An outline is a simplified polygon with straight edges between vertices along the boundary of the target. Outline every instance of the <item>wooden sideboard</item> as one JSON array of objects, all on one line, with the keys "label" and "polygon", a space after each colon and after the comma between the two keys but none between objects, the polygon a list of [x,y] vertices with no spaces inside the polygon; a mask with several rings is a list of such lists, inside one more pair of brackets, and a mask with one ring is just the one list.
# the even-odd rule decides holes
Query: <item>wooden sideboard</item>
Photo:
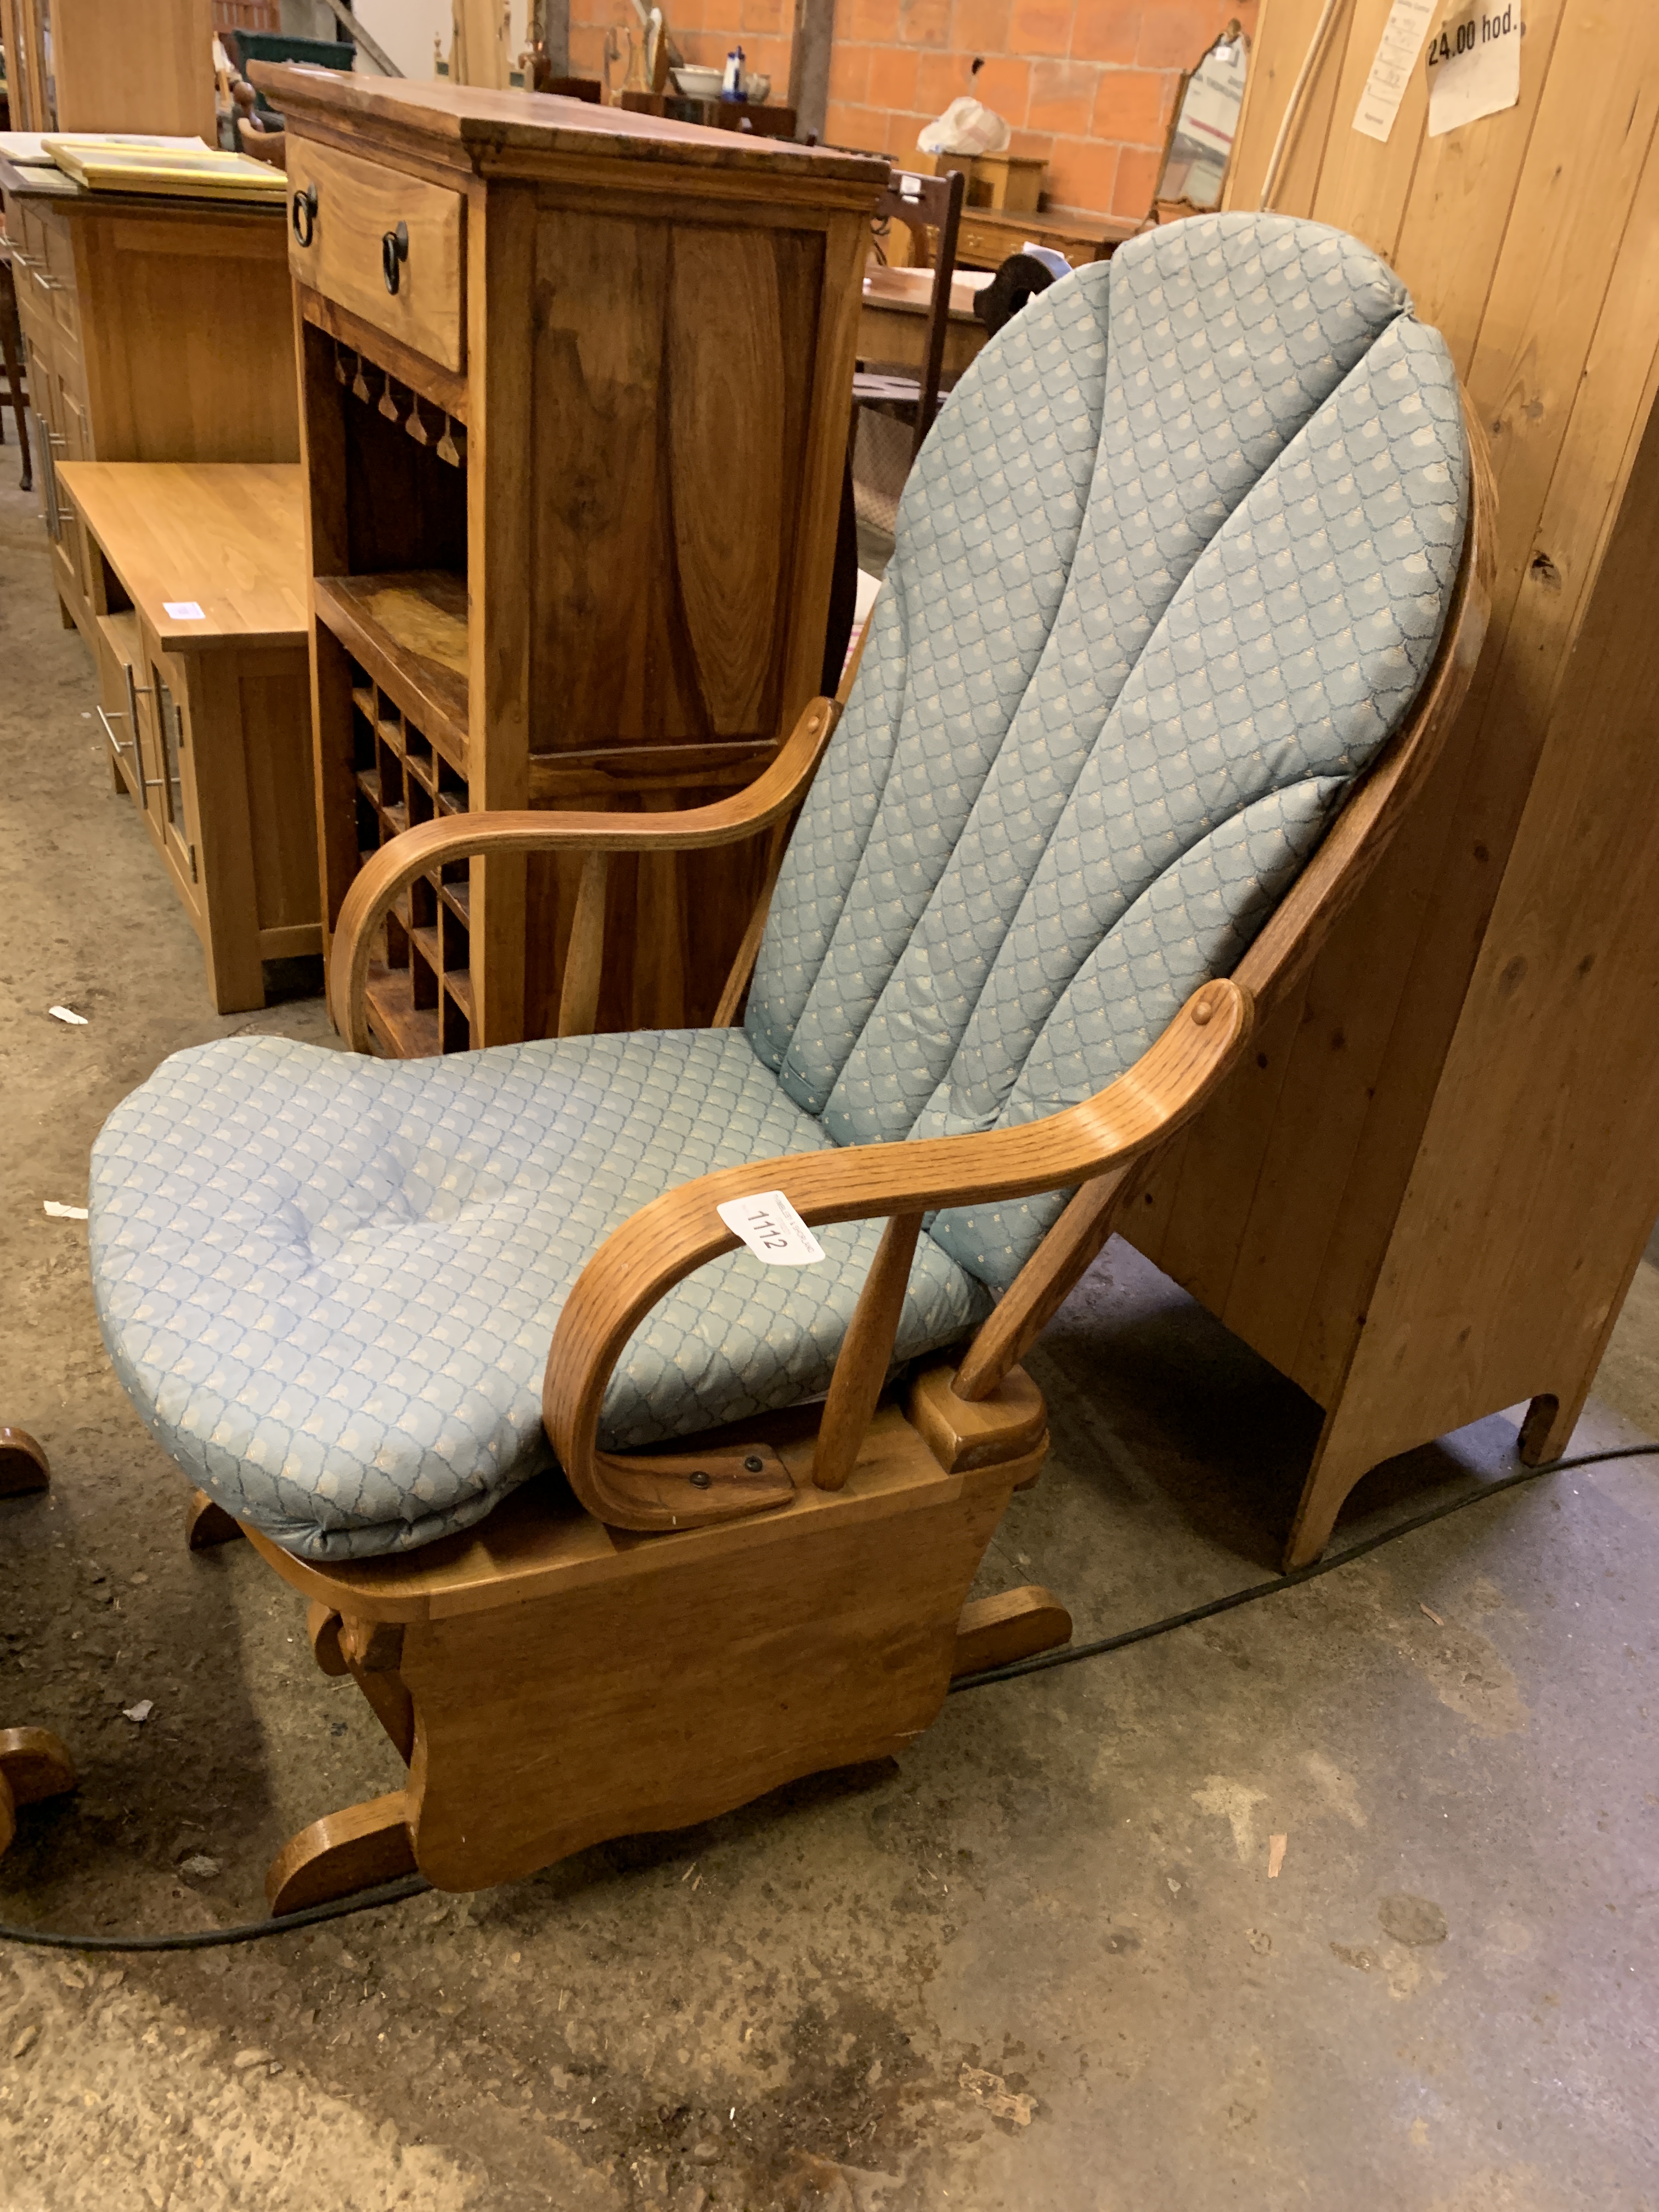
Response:
[{"label": "wooden sideboard", "polygon": [[0,179],[36,433],[37,484],[47,520],[54,575],[63,607],[95,650],[91,560],[75,518],[57,497],[56,467],[61,461],[293,461],[298,458],[298,391],[293,364],[292,307],[281,211],[85,191],[56,170],[0,163]]},{"label": "wooden sideboard", "polygon": [[142,131],[204,137],[212,145],[216,135],[212,0],[0,0],[0,39],[7,58],[10,127],[15,131]]},{"label": "wooden sideboard", "polygon": [[264,1005],[264,963],[321,951],[314,815],[311,801],[308,644],[301,473],[297,465],[69,463],[58,474],[59,501],[87,562],[102,723],[116,788],[131,797],[202,943],[209,994],[220,1013]]},{"label": "wooden sideboard", "polygon": [[[865,250],[888,165],[556,98],[255,66],[252,78],[287,118],[291,258],[300,331],[313,607],[313,716],[326,919],[331,925],[363,854],[408,825],[469,808],[664,809],[702,802],[757,775],[821,681]],[[466,863],[418,884],[391,922],[369,997],[378,1040],[406,1056],[554,1031],[579,872],[541,857]],[[764,878],[761,847],[706,854],[617,858],[610,872],[599,1029],[707,1021]]]}]

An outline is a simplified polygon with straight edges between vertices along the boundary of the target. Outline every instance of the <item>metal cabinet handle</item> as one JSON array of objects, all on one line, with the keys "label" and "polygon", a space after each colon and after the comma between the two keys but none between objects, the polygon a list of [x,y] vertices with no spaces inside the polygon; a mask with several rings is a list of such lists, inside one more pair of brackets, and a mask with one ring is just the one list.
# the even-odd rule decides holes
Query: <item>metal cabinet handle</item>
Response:
[{"label": "metal cabinet handle", "polygon": [[126,695],[129,702],[128,716],[135,747],[137,742],[138,713],[137,702],[139,696],[151,696],[151,687],[140,687],[136,684],[131,663],[123,663],[123,670]]},{"label": "metal cabinet handle", "polygon": [[[102,726],[107,741],[113,751],[118,756],[129,750],[115,735],[110,715],[99,702],[94,708],[94,711]],[[115,719],[128,719],[124,715],[118,714]],[[137,750],[135,742],[133,750]]]},{"label": "metal cabinet handle", "polygon": [[410,248],[407,223],[400,221],[396,228],[384,233],[382,240],[382,265],[384,280],[387,292],[395,296],[399,292],[401,267],[407,259]]},{"label": "metal cabinet handle", "polygon": [[302,248],[308,247],[313,242],[318,210],[319,197],[317,185],[313,183],[308,186],[295,191],[292,200],[291,221],[295,237]]},{"label": "metal cabinet handle", "polygon": [[[161,779],[146,779],[143,774],[143,762],[136,734],[125,745],[116,736],[112,726],[112,718],[100,703],[94,708],[112,751],[118,757],[131,750],[133,767],[143,788],[159,787]],[[118,714],[113,719],[131,719]],[[127,672],[131,688],[131,670]]]}]

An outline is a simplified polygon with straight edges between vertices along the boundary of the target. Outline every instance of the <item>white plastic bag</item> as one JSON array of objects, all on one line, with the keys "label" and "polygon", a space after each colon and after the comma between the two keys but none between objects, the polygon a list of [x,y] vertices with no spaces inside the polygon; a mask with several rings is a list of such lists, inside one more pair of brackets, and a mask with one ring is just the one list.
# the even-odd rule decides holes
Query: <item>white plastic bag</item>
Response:
[{"label": "white plastic bag", "polygon": [[969,95],[954,100],[941,116],[923,128],[917,141],[919,149],[928,154],[956,154],[973,155],[1000,152],[1007,147],[1012,135],[1007,121]]}]

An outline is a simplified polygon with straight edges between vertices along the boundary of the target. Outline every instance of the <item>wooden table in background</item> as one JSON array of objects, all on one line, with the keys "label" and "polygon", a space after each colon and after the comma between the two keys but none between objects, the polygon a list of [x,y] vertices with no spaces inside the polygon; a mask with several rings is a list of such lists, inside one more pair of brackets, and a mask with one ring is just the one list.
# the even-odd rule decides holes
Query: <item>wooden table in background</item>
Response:
[{"label": "wooden table in background", "polygon": [[[924,363],[927,313],[933,294],[933,275],[927,270],[878,266],[866,273],[856,348],[860,360],[921,369]],[[974,294],[991,281],[989,273],[975,272],[953,276],[943,365],[943,375],[954,378],[968,367],[991,334],[972,313]]]}]

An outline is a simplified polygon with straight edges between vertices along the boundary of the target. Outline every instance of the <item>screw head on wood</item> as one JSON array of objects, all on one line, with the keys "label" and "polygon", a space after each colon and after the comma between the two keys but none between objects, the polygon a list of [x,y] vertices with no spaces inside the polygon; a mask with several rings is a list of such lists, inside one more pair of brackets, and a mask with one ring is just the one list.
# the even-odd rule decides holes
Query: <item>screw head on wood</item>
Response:
[{"label": "screw head on wood", "polygon": [[763,1471],[764,1463],[762,1458],[756,1455],[749,1455],[744,1462],[745,1470],[752,1474],[757,1474]]},{"label": "screw head on wood", "polygon": [[687,1479],[692,1486],[700,1489],[706,1489],[711,1486],[712,1478],[707,1470],[700,1469],[690,1472]]}]

